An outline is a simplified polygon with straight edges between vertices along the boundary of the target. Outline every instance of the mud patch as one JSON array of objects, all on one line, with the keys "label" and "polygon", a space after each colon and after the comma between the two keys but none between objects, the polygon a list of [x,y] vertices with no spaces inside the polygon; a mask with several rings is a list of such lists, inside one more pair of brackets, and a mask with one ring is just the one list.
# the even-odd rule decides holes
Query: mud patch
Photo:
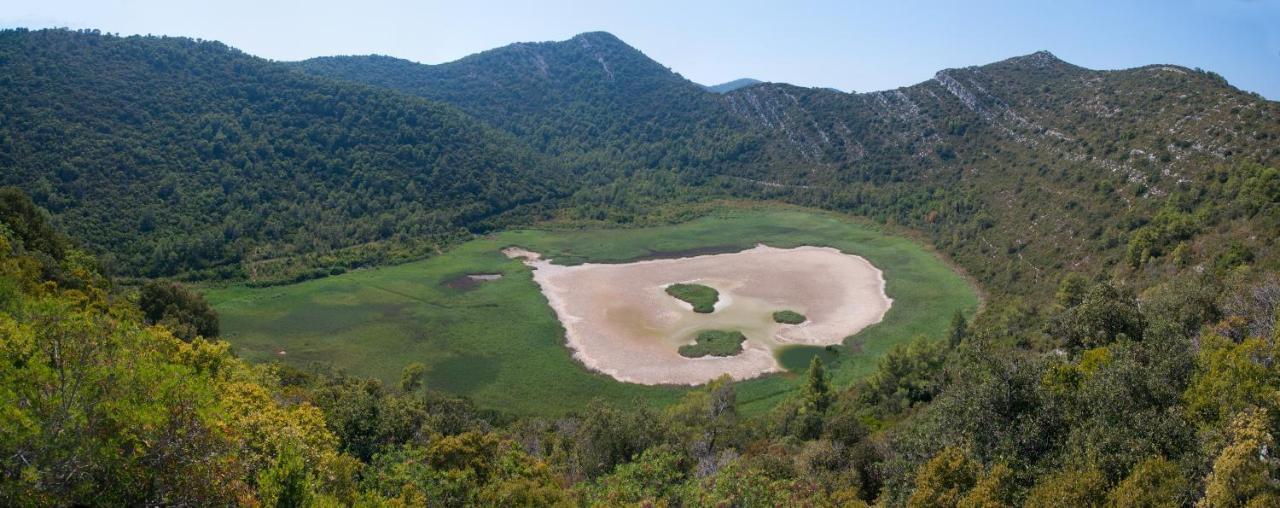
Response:
[{"label": "mud patch", "polygon": [[627,262],[647,261],[652,260],[693,257],[707,255],[724,254],[738,252],[743,250],[742,246],[728,244],[677,250],[660,250],[648,249],[650,253],[628,260]]},{"label": "mud patch", "polygon": [[503,274],[469,274],[443,281],[441,284],[446,287],[457,290],[469,290],[477,287],[484,282],[496,280],[501,278]]}]

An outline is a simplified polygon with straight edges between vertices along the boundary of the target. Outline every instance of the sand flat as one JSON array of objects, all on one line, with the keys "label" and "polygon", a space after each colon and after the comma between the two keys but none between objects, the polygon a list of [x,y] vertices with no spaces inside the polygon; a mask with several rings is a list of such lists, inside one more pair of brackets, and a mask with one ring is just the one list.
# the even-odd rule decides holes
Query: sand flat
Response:
[{"label": "sand flat", "polygon": [[[883,273],[863,258],[831,248],[810,246],[782,249],[761,245],[741,252],[615,264],[557,265],[533,252],[514,247],[503,250],[510,257],[522,259],[534,269],[533,276],[566,330],[567,342],[577,359],[589,368],[629,383],[698,385],[725,374],[740,380],[782,370],[772,351],[784,345],[837,345],[846,337],[882,320],[892,303],[884,291]],[[738,329],[747,336],[743,352],[733,357],[686,358],[678,354],[679,345],[690,343],[698,331],[707,329]],[[688,304],[664,293],[665,286],[676,283],[696,283],[713,287],[721,293],[714,313],[695,314]],[[809,319],[800,325],[783,325],[772,322],[773,310],[797,310]]]}]

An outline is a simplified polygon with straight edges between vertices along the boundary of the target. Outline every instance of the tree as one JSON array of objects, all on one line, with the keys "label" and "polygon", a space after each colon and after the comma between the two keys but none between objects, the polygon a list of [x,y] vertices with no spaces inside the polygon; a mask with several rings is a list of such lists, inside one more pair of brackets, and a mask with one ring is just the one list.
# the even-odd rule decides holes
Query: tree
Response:
[{"label": "tree", "polygon": [[218,337],[219,327],[217,314],[203,296],[187,289],[180,284],[160,281],[152,281],[144,285],[139,294],[139,305],[148,323],[166,326],[178,337],[188,341],[198,336],[208,338]]},{"label": "tree", "polygon": [[1276,387],[1280,382],[1280,370],[1274,366],[1280,343],[1271,342],[1258,338],[1249,338],[1238,344],[1215,334],[1207,334],[1201,341],[1201,350],[1196,361],[1196,370],[1185,393],[1186,409],[1195,420],[1210,427],[1222,428],[1226,426],[1229,419],[1252,406],[1260,405],[1275,397]]},{"label": "tree", "polygon": [[56,231],[46,218],[46,212],[38,206],[22,191],[13,187],[2,187],[0,191],[0,223],[6,226],[21,242],[24,249],[45,254],[56,260],[61,260],[65,253],[68,241]]},{"label": "tree", "polygon": [[1120,482],[1108,495],[1107,504],[1109,508],[1142,508],[1184,505],[1188,487],[1187,482],[1176,464],[1159,455],[1139,462],[1125,479]]},{"label": "tree", "polygon": [[1013,476],[1013,470],[1003,463],[997,463],[992,466],[980,477],[971,491],[960,500],[957,508],[1002,508],[1014,506],[1014,496],[1016,487]]},{"label": "tree", "polygon": [[981,467],[971,460],[963,450],[957,447],[946,447],[922,466],[917,473],[914,489],[906,505],[911,508],[945,508],[956,507],[962,499],[976,484]]},{"label": "tree", "polygon": [[1084,469],[1069,469],[1050,474],[1040,479],[1028,494],[1025,504],[1026,508],[1054,508],[1063,506],[1082,507],[1099,507],[1103,506],[1107,492],[1106,480],[1099,470],[1091,468]]},{"label": "tree", "polygon": [[1214,460],[1212,469],[1205,481],[1205,493],[1198,506],[1206,508],[1256,506],[1275,506],[1280,499],[1280,492],[1273,480],[1280,469],[1277,459],[1270,454],[1276,444],[1268,429],[1268,411],[1261,409],[1243,411],[1235,416],[1228,431],[1228,443]]},{"label": "tree", "polygon": [[[701,480],[685,492],[682,506],[732,506],[755,507],[796,506],[822,506],[816,498],[821,491],[808,482],[801,480],[789,480],[774,477],[762,468],[753,466],[741,458],[728,464],[714,475]],[[865,505],[858,500],[848,500],[847,506],[854,508]]]},{"label": "tree", "polygon": [[860,400],[886,414],[893,414],[918,404],[931,401],[947,383],[945,367],[949,352],[946,343],[919,337],[909,343],[894,347],[879,362],[874,373],[859,384],[858,392]]},{"label": "tree", "polygon": [[735,389],[729,376],[725,375],[714,380],[700,389],[690,391],[681,402],[668,407],[665,412],[669,439],[680,443],[688,454],[697,461],[698,472],[701,477],[713,473],[718,465],[716,459],[719,451],[736,443],[734,432],[738,424]]},{"label": "tree", "polygon": [[447,434],[458,433],[447,426],[436,428],[427,424],[429,416],[422,397],[414,396],[403,396],[385,388],[379,380],[358,378],[341,374],[323,381],[311,390],[312,400],[324,410],[326,424],[338,437],[341,450],[367,462],[376,454],[416,440],[428,432]]},{"label": "tree", "polygon": [[1064,276],[1060,283],[1054,298],[1055,304],[1061,309],[1065,309],[1077,306],[1082,302],[1088,287],[1088,282],[1084,277],[1077,273],[1072,272]]},{"label": "tree", "polygon": [[803,439],[815,439],[821,435],[825,413],[832,403],[832,396],[828,378],[822,361],[818,356],[814,356],[808,368],[806,382],[802,391],[801,406],[799,412],[799,424],[797,436]]},{"label": "tree", "polygon": [[828,377],[822,361],[818,356],[813,356],[807,372],[807,380],[804,388],[803,397],[806,407],[811,408],[816,412],[825,413],[832,401],[832,396]]},{"label": "tree", "polygon": [[[1077,305],[1066,308],[1053,317],[1049,330],[1063,345],[1075,350],[1092,348],[1109,344],[1123,337],[1132,340],[1142,340],[1145,324],[1135,297],[1131,294],[1108,283],[1100,283],[1089,289]],[[1067,303],[1075,298],[1066,298]]]},{"label": "tree", "polygon": [[315,496],[313,484],[314,480],[303,459],[296,443],[286,443],[280,447],[274,463],[271,467],[262,471],[258,477],[259,495],[264,506],[270,508],[301,508],[311,506]]},{"label": "tree", "polygon": [[662,506],[673,505],[679,487],[684,480],[688,469],[687,457],[668,446],[658,446],[645,451],[633,461],[619,466],[610,474],[598,479],[584,490],[588,506]]},{"label": "tree", "polygon": [[967,334],[968,324],[962,312],[957,309],[953,314],[950,325],[949,339],[949,343],[952,348],[956,347],[963,341]]},{"label": "tree", "polygon": [[409,393],[419,391],[424,387],[423,380],[426,370],[426,366],[420,362],[412,362],[403,369],[400,383],[400,387],[403,392]]},{"label": "tree", "polygon": [[624,411],[599,401],[590,404],[578,422],[571,437],[570,464],[574,476],[585,478],[594,478],[612,471],[617,465],[630,460],[661,440],[666,431],[661,424],[663,420],[645,410]]}]

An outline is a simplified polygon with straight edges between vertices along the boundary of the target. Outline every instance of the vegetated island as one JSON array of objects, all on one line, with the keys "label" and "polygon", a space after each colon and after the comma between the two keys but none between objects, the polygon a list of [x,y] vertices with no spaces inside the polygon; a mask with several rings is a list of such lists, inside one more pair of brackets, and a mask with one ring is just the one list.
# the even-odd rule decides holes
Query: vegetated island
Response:
[{"label": "vegetated island", "polygon": [[797,312],[789,310],[780,310],[782,311],[777,311],[772,314],[773,320],[777,323],[793,325],[802,323],[807,320],[806,316]]},{"label": "vegetated island", "polygon": [[712,313],[719,298],[718,291],[713,288],[704,285],[683,283],[677,283],[666,287],[665,292],[671,296],[684,301],[692,305],[695,312],[702,313]]},{"label": "vegetated island", "polygon": [[721,357],[734,356],[743,351],[742,343],[747,339],[740,331],[705,330],[698,333],[694,344],[681,346],[678,351],[683,356],[691,358],[697,358],[709,355]]}]

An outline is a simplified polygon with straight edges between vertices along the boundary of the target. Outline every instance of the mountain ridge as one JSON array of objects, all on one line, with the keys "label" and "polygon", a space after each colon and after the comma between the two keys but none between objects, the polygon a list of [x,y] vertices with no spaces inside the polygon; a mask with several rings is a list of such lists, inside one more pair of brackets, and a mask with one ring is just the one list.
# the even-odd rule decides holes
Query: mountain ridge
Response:
[{"label": "mountain ridge", "polygon": [[707,90],[721,94],[730,92],[737,89],[762,83],[762,81],[751,78],[741,78],[715,85],[704,86]]},{"label": "mountain ridge", "polygon": [[[1243,164],[1272,164],[1276,159],[1278,105],[1232,87],[1215,74],[1161,64],[1111,72],[1084,69],[1041,50],[983,65],[939,70],[931,80],[887,91],[852,93],[766,82],[718,95],[688,80],[606,32],[590,32],[559,42],[515,43],[444,64],[426,65],[386,56],[324,57],[301,62],[256,64],[376,91],[388,102],[423,100],[455,110],[463,123],[473,120],[502,133],[502,145],[536,152],[542,172],[564,176],[519,200],[566,220],[636,222],[666,216],[666,204],[688,199],[773,199],[849,213],[916,229],[985,284],[1006,284],[1047,296],[1043,286],[1011,284],[1020,277],[1051,278],[1070,267],[1140,276],[1125,266],[1144,267],[1126,247],[1171,198],[1205,186],[1204,179]],[[1205,227],[1202,234],[1241,241],[1261,259],[1273,259],[1271,242]],[[60,196],[75,184],[45,179],[48,183],[14,182],[35,189],[37,198],[60,214],[59,202],[42,196]],[[1167,240],[1186,243],[1192,259],[1212,256],[1211,242],[1192,239]],[[240,87],[233,76],[222,83],[200,82],[209,90]],[[102,232],[118,231],[121,226],[114,217]],[[386,235],[364,235],[377,243]],[[526,215],[504,221],[531,221]],[[306,256],[296,249],[285,256]]]}]

